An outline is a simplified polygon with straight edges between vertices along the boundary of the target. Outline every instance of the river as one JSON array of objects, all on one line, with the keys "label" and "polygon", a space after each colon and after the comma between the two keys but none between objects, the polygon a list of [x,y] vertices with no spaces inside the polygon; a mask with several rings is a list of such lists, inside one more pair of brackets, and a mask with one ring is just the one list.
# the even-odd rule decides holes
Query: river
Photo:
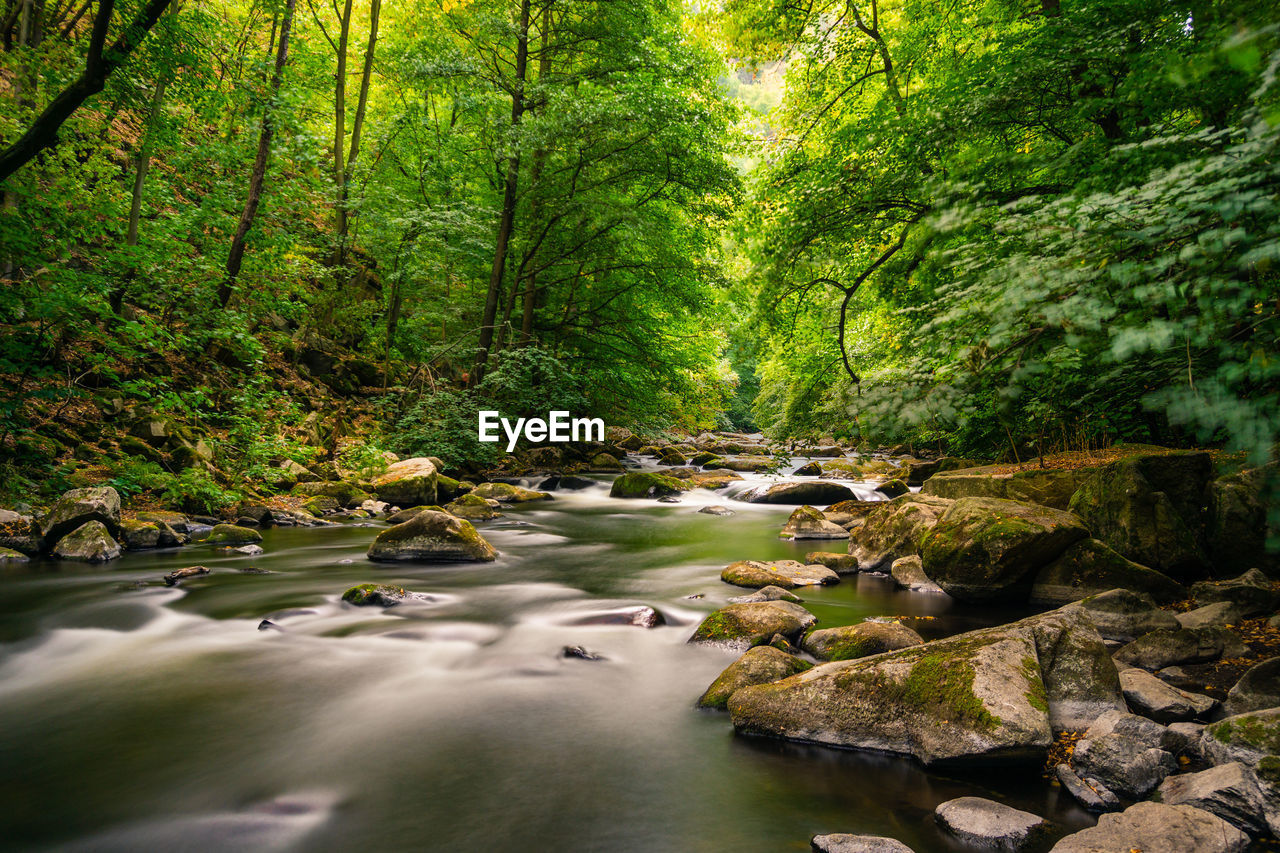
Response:
[{"label": "river", "polygon": [[[932,808],[956,795],[990,796],[1077,829],[1093,821],[1033,768],[929,772],[904,759],[734,736],[727,714],[695,710],[696,698],[735,655],[685,642],[703,615],[743,591],[720,582],[719,570],[736,559],[802,558],[808,550],[844,550],[845,543],[783,542],[776,535],[792,508],[745,504],[699,489],[675,504],[609,498],[607,476],[597,486],[506,510],[504,518],[477,526],[502,554],[494,564],[374,565],[363,554],[382,523],[264,530],[263,556],[229,556],[204,546],[128,554],[104,567],[46,562],[5,570],[0,591],[0,848],[74,850],[805,851],[814,832],[861,832],[895,836],[919,852],[959,850],[934,827]],[[1017,618],[1025,613],[959,606],[941,595],[896,591],[889,579],[863,575],[830,587],[797,590],[825,628],[880,615],[900,615],[928,639]],[[437,600],[386,609],[351,607],[338,600],[347,587],[373,580],[435,595]],[[659,628],[573,625],[584,616],[636,603],[652,605],[668,620]],[[161,575],[195,563],[212,573],[167,589]],[[565,645],[580,645],[607,658],[597,662],[561,658]],[[737,513],[724,518],[695,511],[715,502]],[[748,477],[737,491],[769,478]],[[279,628],[258,630],[265,617]]]}]

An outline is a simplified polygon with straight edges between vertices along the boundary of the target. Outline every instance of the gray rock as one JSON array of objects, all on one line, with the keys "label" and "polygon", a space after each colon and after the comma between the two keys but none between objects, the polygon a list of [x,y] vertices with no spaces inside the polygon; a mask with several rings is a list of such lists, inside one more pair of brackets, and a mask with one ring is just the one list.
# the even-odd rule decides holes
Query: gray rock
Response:
[{"label": "gray rock", "polygon": [[706,506],[698,510],[699,513],[726,517],[736,514],[727,507],[719,505],[713,505],[711,506]]},{"label": "gray rock", "polygon": [[1170,753],[1160,747],[1164,740],[1164,727],[1150,721],[1117,711],[1102,715],[1075,746],[1071,762],[1072,768],[1080,778],[1096,779],[1116,794],[1133,799],[1143,798],[1158,786],[1163,779],[1178,768],[1176,762]]},{"label": "gray rock", "polygon": [[1255,768],[1264,757],[1280,755],[1280,707],[1235,715],[1207,725],[1203,731],[1200,745],[1204,757],[1216,765],[1237,761]]},{"label": "gray rock", "polygon": [[1068,764],[1062,763],[1055,768],[1055,775],[1064,788],[1082,807],[1094,812],[1103,812],[1119,808],[1119,800],[1114,794],[1099,783],[1095,786],[1088,783],[1078,777]]},{"label": "gray rock", "polygon": [[811,840],[811,848],[814,853],[914,853],[911,848],[894,839],[880,836],[844,834],[815,835]]},{"label": "gray rock", "polygon": [[30,562],[30,559],[26,554],[10,548],[0,547],[0,564],[20,564]]},{"label": "gray rock", "polygon": [[856,558],[859,571],[879,571],[898,558],[913,555],[919,555],[921,537],[936,524],[943,513],[953,504],[953,500],[921,494],[909,494],[880,504],[868,513],[865,523],[852,534],[849,553]]},{"label": "gray rock", "polygon": [[1280,706],[1280,658],[1270,658],[1250,668],[1229,692],[1223,707],[1224,712],[1230,716]]},{"label": "gray rock", "polygon": [[819,564],[805,565],[793,560],[782,560],[768,563],[759,561],[748,560],[735,562],[724,569],[721,574],[721,580],[732,585],[757,589],[769,586],[775,586],[787,589],[812,585],[827,585],[839,583],[839,574]]},{"label": "gray rock", "polygon": [[1277,594],[1268,577],[1258,569],[1250,569],[1237,577],[1229,580],[1213,582],[1207,581],[1194,584],[1191,590],[1193,597],[1201,604],[1228,602],[1236,605],[1247,616],[1265,614],[1274,610],[1277,602]]},{"label": "gray rock", "polygon": [[750,649],[721,673],[698,700],[698,707],[724,709],[729,698],[740,689],[747,686],[774,682],[811,668],[811,664],[799,658],[771,646],[758,646]]},{"label": "gray rock", "polygon": [[1268,828],[1264,815],[1266,805],[1263,792],[1252,770],[1237,762],[1231,762],[1199,772],[1172,776],[1162,783],[1158,792],[1160,802],[1170,805],[1187,805],[1197,807],[1216,815],[1237,828],[1253,836],[1265,834]]},{"label": "gray rock", "polygon": [[798,481],[762,486],[749,490],[740,499],[750,503],[794,505],[827,505],[856,498],[855,493],[847,487],[836,483],[811,481]]},{"label": "gray rock", "polygon": [[1129,642],[1154,630],[1163,629],[1175,630],[1180,627],[1178,621],[1172,613],[1158,608],[1150,596],[1125,589],[1113,589],[1095,596],[1087,597],[1075,605],[1085,610],[1097,627],[1101,636],[1105,639]]},{"label": "gray rock", "polygon": [[897,585],[913,591],[936,593],[943,593],[942,589],[928,578],[924,571],[921,558],[917,555],[910,555],[893,561],[889,572]]},{"label": "gray rock", "polygon": [[1190,629],[1182,628],[1174,630],[1162,629],[1151,632],[1127,644],[1117,651],[1114,656],[1117,662],[1153,671],[1174,665],[1202,663],[1216,660],[1223,657],[1237,657],[1247,653],[1248,649],[1237,636],[1222,628],[1207,627]]},{"label": "gray rock", "polygon": [[439,511],[427,510],[400,524],[383,531],[376,537],[366,554],[370,560],[383,561],[459,562],[463,561],[490,562],[496,559],[498,553],[475,529],[470,522]]},{"label": "gray rock", "polygon": [[1242,853],[1249,845],[1249,837],[1213,814],[1191,806],[1140,802],[1117,814],[1103,814],[1096,825],[1063,838],[1052,848],[1051,853],[1130,853],[1135,850],[1148,853]]},{"label": "gray rock", "polygon": [[113,538],[119,535],[120,529],[121,507],[119,493],[112,487],[94,487],[70,490],[62,495],[40,521],[39,527],[46,548],[50,548],[68,534],[90,521],[99,522]]},{"label": "gray rock", "polygon": [[895,621],[867,621],[858,624],[811,631],[802,639],[801,648],[820,660],[829,661],[849,660],[920,645],[925,641],[913,630]]},{"label": "gray rock", "polygon": [[1057,558],[1036,572],[1030,594],[1032,603],[1057,606],[1119,588],[1127,589],[1150,595],[1157,602],[1168,603],[1186,598],[1186,589],[1168,576],[1127,559],[1097,539],[1086,538],[1072,544]]},{"label": "gray rock", "polygon": [[153,549],[159,547],[162,533],[159,523],[133,520],[123,520],[121,524],[120,541],[124,548],[132,551]]},{"label": "gray rock", "polygon": [[800,603],[803,599],[778,586],[771,585],[764,587],[749,595],[731,597],[728,603],[751,603],[775,601],[784,601]]},{"label": "gray rock", "polygon": [[1122,690],[1129,707],[1135,712],[1163,724],[1194,719],[1205,715],[1217,705],[1217,700],[1210,697],[1181,690],[1166,683],[1142,669],[1131,668],[1120,670],[1119,675]]},{"label": "gray rock", "polygon": [[53,555],[60,559],[81,561],[91,563],[105,562],[121,557],[121,547],[111,536],[105,524],[95,520],[86,522],[58,540],[53,550]]},{"label": "gray rock", "polygon": [[849,532],[839,525],[827,520],[823,513],[811,506],[805,506],[796,508],[779,534],[781,538],[802,539],[849,539]]},{"label": "gray rock", "polygon": [[1204,724],[1189,722],[1176,722],[1168,725],[1164,745],[1166,749],[1176,756],[1186,756],[1194,760],[1201,758],[1200,745]]},{"label": "gray rock", "polygon": [[570,620],[567,624],[578,626],[625,626],[652,629],[666,624],[666,618],[653,607],[646,605],[635,605],[608,610]]},{"label": "gray rock", "polygon": [[[437,484],[439,476],[435,465],[430,458],[418,457],[397,462],[387,467],[384,472],[374,479],[370,489],[380,501],[401,506],[435,505],[438,499]],[[354,504],[363,503],[364,498]]]},{"label": "gray rock", "polygon": [[1019,850],[1035,839],[1036,835],[1049,825],[1039,816],[987,799],[976,797],[961,797],[940,804],[935,810],[935,819],[946,832],[965,844],[992,849],[1014,851]]},{"label": "gray rock", "polygon": [[799,605],[785,601],[766,601],[730,605],[712,612],[699,625],[689,642],[714,644],[743,649],[769,641],[777,633],[790,640],[798,638],[805,628],[815,624],[817,618]]},{"label": "gray rock", "polygon": [[1245,616],[1237,605],[1226,601],[1221,601],[1198,608],[1184,613],[1176,614],[1176,619],[1181,627],[1186,628],[1219,627],[1229,625],[1238,625]]}]

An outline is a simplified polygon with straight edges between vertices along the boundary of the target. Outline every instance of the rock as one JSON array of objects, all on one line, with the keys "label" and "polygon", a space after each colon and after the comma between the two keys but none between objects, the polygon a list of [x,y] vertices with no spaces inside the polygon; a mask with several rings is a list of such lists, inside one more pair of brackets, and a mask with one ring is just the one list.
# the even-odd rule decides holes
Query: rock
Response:
[{"label": "rock", "polygon": [[553,499],[552,495],[546,492],[540,492],[505,483],[493,482],[489,483],[483,483],[470,492],[470,496],[495,500],[501,503],[521,503]]},{"label": "rock", "polygon": [[1093,470],[1038,468],[1011,471],[1008,466],[981,466],[941,471],[933,474],[922,485],[922,493],[954,500],[967,497],[993,498],[1032,503],[1060,510],[1066,510],[1073,495]]},{"label": "rock", "polygon": [[565,474],[551,476],[538,484],[538,490],[546,492],[561,490],[567,490],[574,491],[584,489],[595,485],[596,481],[589,478]]},{"label": "rock", "polygon": [[858,624],[810,631],[801,641],[801,648],[820,660],[827,661],[849,660],[920,645],[925,641],[918,633],[896,621],[881,622],[867,621]]},{"label": "rock", "polygon": [[1007,625],[976,631],[869,658],[827,663],[773,684],[744,688],[727,703],[736,729],[741,732],[910,755],[926,764],[996,758],[1042,759],[1055,730],[1082,728],[1104,711],[1123,707],[1117,676],[1099,636],[1081,612],[1054,611]]},{"label": "rock", "polygon": [[560,657],[568,659],[576,659],[588,661],[603,661],[608,659],[603,656],[590,651],[581,646],[563,646]]},{"label": "rock", "polygon": [[1179,628],[1178,621],[1172,613],[1158,608],[1149,596],[1126,589],[1114,589],[1097,595],[1091,596],[1072,606],[1085,610],[1104,639],[1128,642],[1153,631],[1162,629],[1175,630]]},{"label": "rock", "polygon": [[264,550],[261,546],[254,544],[245,545],[228,549],[243,556],[256,556],[264,554]]},{"label": "rock", "polygon": [[1274,610],[1277,603],[1277,592],[1270,579],[1258,569],[1252,569],[1230,580],[1213,582],[1207,581],[1194,584],[1191,589],[1192,596],[1201,604],[1227,602],[1235,605],[1247,616],[1266,614]]},{"label": "rock", "polygon": [[1083,738],[1076,743],[1071,760],[1072,769],[1082,778],[1096,779],[1104,786],[1119,795],[1133,799],[1143,798],[1157,787],[1164,778],[1178,768],[1176,762],[1170,753],[1161,748],[1166,733],[1163,726],[1135,715],[1115,710],[1102,715],[1087,729]]},{"label": "rock", "polygon": [[31,560],[27,555],[19,551],[8,548],[0,548],[0,563],[7,564],[18,564],[27,563]]},{"label": "rock", "polygon": [[1202,809],[1219,817],[1238,829],[1254,836],[1264,835],[1269,831],[1264,815],[1266,804],[1263,792],[1253,771],[1238,762],[1230,762],[1199,772],[1168,777],[1159,787],[1158,800],[1166,805],[1186,805]]},{"label": "rock", "polygon": [[764,587],[749,595],[730,597],[729,603],[751,603],[773,601],[785,601],[799,603],[804,600],[778,586],[769,585]]},{"label": "rock", "polygon": [[95,520],[86,522],[58,540],[53,550],[53,555],[60,559],[81,561],[91,563],[107,562],[121,556],[121,547],[111,536],[105,524]]},{"label": "rock", "polygon": [[816,835],[811,840],[811,850],[815,853],[915,853],[908,846],[892,838],[868,835],[837,833],[838,834]]},{"label": "rock", "polygon": [[660,612],[647,605],[636,605],[592,614],[577,618],[567,623],[574,626],[626,626],[650,629],[666,625],[666,620]]},{"label": "rock", "polygon": [[314,515],[320,516],[332,513],[340,509],[341,505],[337,499],[323,495],[320,495],[309,498],[303,502],[303,508]]},{"label": "rock", "polygon": [[161,530],[158,524],[129,519],[121,520],[120,539],[126,550],[132,551],[153,549],[159,546],[161,537]]},{"label": "rock", "polygon": [[66,536],[88,522],[95,521],[102,525],[110,537],[120,536],[121,507],[119,493],[111,486],[73,489],[63,494],[40,521],[39,528],[46,548],[50,548]]},{"label": "rock", "polygon": [[475,529],[470,522],[442,512],[428,510],[418,514],[408,521],[382,531],[376,538],[368,550],[367,557],[375,561],[419,561],[423,562],[494,561],[498,553]]},{"label": "rock", "polygon": [[444,511],[461,518],[472,520],[491,520],[503,515],[495,509],[496,501],[479,496],[473,492],[459,497],[444,507]]},{"label": "rock", "polygon": [[424,457],[417,457],[396,462],[388,466],[385,471],[374,479],[371,484],[371,489],[378,499],[398,506],[427,505],[436,504],[438,500],[437,489],[438,470],[432,460]]},{"label": "rock", "polygon": [[750,649],[720,674],[707,689],[697,702],[698,707],[724,709],[729,698],[739,689],[752,685],[770,683],[811,668],[811,664],[799,658],[771,646],[761,645]]},{"label": "rock", "polygon": [[210,570],[203,566],[192,566],[173,571],[164,576],[164,581],[167,586],[176,586],[180,581],[193,577],[209,574]]},{"label": "rock", "polygon": [[643,472],[631,472],[618,477],[611,486],[610,497],[619,498],[656,498],[669,495],[675,495],[693,488],[693,483],[660,474]]},{"label": "rock", "polygon": [[436,600],[434,596],[423,593],[409,592],[405,588],[373,583],[367,583],[354,586],[345,591],[340,600],[356,606],[370,606],[389,607],[411,601],[430,602]]},{"label": "rock", "polygon": [[910,494],[881,503],[867,514],[865,524],[851,535],[849,552],[856,560],[860,572],[879,571],[898,558],[920,554],[920,541],[952,504],[951,500],[918,494]]},{"label": "rock", "polygon": [[977,797],[961,797],[940,804],[935,810],[935,819],[943,830],[964,844],[978,847],[1013,851],[1020,850],[1048,827],[1048,823],[1038,816],[991,800]]},{"label": "rock", "polygon": [[726,458],[721,461],[720,467],[737,472],[760,472],[774,467],[775,463],[773,459],[766,457],[749,455],[733,458]]},{"label": "rock", "polygon": [[313,482],[320,479],[314,472],[292,459],[285,459],[279,466],[279,470],[290,480],[295,483],[300,482]]},{"label": "rock", "polygon": [[1238,606],[1230,602],[1222,601],[1211,604],[1183,613],[1175,614],[1176,619],[1181,627],[1186,628],[1217,627],[1232,626],[1237,625],[1244,619],[1244,615]]},{"label": "rock", "polygon": [[815,504],[826,505],[857,498],[854,492],[846,486],[828,482],[812,481],[799,481],[760,486],[745,493],[740,499],[750,503],[798,505]]},{"label": "rock", "polygon": [[681,451],[676,448],[671,446],[667,446],[662,448],[659,454],[659,464],[670,466],[682,466],[687,465],[689,460]]},{"label": "rock", "polygon": [[1194,575],[1205,568],[1206,561],[1197,538],[1201,506],[1213,465],[1207,452],[1187,452],[1138,455],[1103,466],[1086,479],[1071,499],[1070,509],[1078,514],[1096,538],[1129,559],[1179,579]]},{"label": "rock", "polygon": [[1057,765],[1055,769],[1055,775],[1064,788],[1078,803],[1089,811],[1098,812],[1108,811],[1119,807],[1119,801],[1113,793],[1100,784],[1094,787],[1078,777],[1067,763]]},{"label": "rock", "polygon": [[1117,651],[1114,656],[1117,662],[1153,671],[1173,665],[1201,663],[1216,660],[1222,657],[1240,657],[1248,651],[1236,635],[1222,628],[1209,627],[1192,629],[1164,629],[1153,631],[1127,644]]},{"label": "rock", "polygon": [[893,562],[890,569],[890,573],[897,585],[914,591],[938,593],[943,593],[941,587],[931,581],[924,572],[921,558],[915,555],[899,558]]},{"label": "rock", "polygon": [[820,551],[812,551],[805,554],[804,563],[810,565],[814,564],[824,566],[837,574],[848,573],[855,573],[857,569],[856,562],[850,554]]},{"label": "rock", "polygon": [[429,509],[434,509],[437,511],[443,511],[441,507],[417,506],[399,510],[386,518],[388,522],[393,525],[400,524],[409,520],[418,514]]},{"label": "rock", "polygon": [[1259,468],[1250,469],[1216,479],[1208,486],[1205,519],[1205,543],[1215,565],[1224,569],[1242,571],[1257,567],[1274,567],[1276,556],[1266,551],[1268,528],[1266,489],[1268,476],[1276,476],[1276,464],[1272,464]]},{"label": "rock", "polygon": [[802,539],[849,539],[849,531],[827,520],[820,511],[811,506],[801,506],[792,513],[779,535],[781,538]]},{"label": "rock", "polygon": [[1234,715],[1208,725],[1203,730],[1200,745],[1201,751],[1205,758],[1216,765],[1237,761],[1256,768],[1264,757],[1280,755],[1280,707],[1276,707]]},{"label": "rock", "polygon": [[281,630],[277,624],[266,619],[262,619],[256,629],[260,631],[269,630]]},{"label": "rock", "polygon": [[233,546],[245,544],[255,544],[261,542],[262,536],[258,531],[245,527],[229,524],[217,524],[212,529],[205,542],[212,545],[227,546]]},{"label": "rock", "polygon": [[803,630],[815,624],[817,618],[797,604],[780,600],[733,604],[712,612],[699,625],[689,642],[717,644],[735,648],[746,648],[765,643],[777,633],[790,640],[797,639]]},{"label": "rock", "polygon": [[782,560],[770,563],[749,560],[735,562],[722,571],[720,580],[733,585],[750,588],[773,586],[789,589],[801,586],[837,584],[840,577],[833,571],[821,565],[805,565],[793,560]]},{"label": "rock", "polygon": [[1079,831],[1058,841],[1049,853],[1129,853],[1136,850],[1145,853],[1242,853],[1249,845],[1249,837],[1213,814],[1187,805],[1169,805],[1151,802],[1139,802],[1118,814],[1103,814],[1096,826]]},{"label": "rock", "polygon": [[1119,675],[1122,691],[1129,706],[1134,712],[1163,724],[1190,720],[1205,715],[1217,705],[1217,700],[1210,697],[1181,690],[1166,683],[1142,669],[1130,668],[1119,671]]},{"label": "rock", "polygon": [[885,482],[876,487],[875,491],[886,496],[890,499],[909,493],[911,489],[902,480],[894,479]]},{"label": "rock", "polygon": [[[372,497],[367,493],[351,483],[340,481],[300,483],[291,490],[291,494],[308,497],[324,496],[336,500],[341,507],[355,507]],[[380,498],[391,503],[402,505],[411,505],[420,501],[395,501],[384,498]]]},{"label": "rock", "polygon": [[926,461],[915,461],[908,464],[908,471],[905,482],[910,487],[920,487],[928,479],[938,473],[960,469],[977,467],[980,463],[972,460],[954,457],[942,457],[936,460]]},{"label": "rock", "polygon": [[1086,538],[1072,544],[1059,556],[1034,574],[1030,598],[1032,603],[1057,606],[1116,588],[1129,589],[1150,595],[1156,602],[1169,603],[1185,598],[1187,593],[1182,585],[1161,573],[1128,560],[1096,539]]},{"label": "rock", "polygon": [[821,463],[815,460],[808,463],[798,468],[793,472],[793,476],[822,476],[822,467]]},{"label": "rock", "polygon": [[922,537],[920,553],[926,575],[952,597],[965,601],[1012,600],[1029,596],[1031,574],[1057,558],[1072,543],[1087,536],[1088,532],[1078,517],[1062,511],[1036,505],[994,498],[969,497],[959,499],[944,513],[933,528]]},{"label": "rock", "polygon": [[1266,660],[1249,669],[1229,692],[1223,708],[1226,715],[1231,716],[1280,706],[1280,656]]},{"label": "rock", "polygon": [[1204,728],[1203,724],[1191,722],[1176,722],[1167,726],[1163,747],[1177,757],[1186,756],[1193,760],[1201,760],[1200,743]]},{"label": "rock", "polygon": [[702,466],[717,467],[722,460],[719,455],[710,451],[702,451],[691,456],[689,460],[690,464],[697,466]]},{"label": "rock", "polygon": [[726,507],[717,505],[705,506],[698,510],[699,513],[720,516],[731,516],[736,513]]}]

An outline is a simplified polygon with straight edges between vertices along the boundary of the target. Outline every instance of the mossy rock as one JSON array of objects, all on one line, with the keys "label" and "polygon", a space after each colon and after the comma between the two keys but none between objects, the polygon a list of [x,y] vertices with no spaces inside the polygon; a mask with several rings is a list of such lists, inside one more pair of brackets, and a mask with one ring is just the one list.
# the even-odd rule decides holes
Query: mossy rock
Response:
[{"label": "mossy rock", "polygon": [[372,606],[387,607],[394,606],[409,599],[412,594],[407,592],[404,588],[381,584],[371,583],[366,583],[350,587],[342,596],[343,601],[356,606]]},{"label": "mossy rock", "polygon": [[109,535],[113,537],[120,533],[121,503],[118,492],[113,487],[84,487],[70,490],[62,495],[39,522],[40,528],[46,547],[51,547],[69,534],[91,521],[97,521],[105,527]]},{"label": "mossy rock", "polygon": [[787,601],[768,601],[763,602],[732,604],[711,613],[700,624],[688,642],[714,644],[743,649],[768,642],[776,633],[793,640],[816,622],[816,617],[798,605]]},{"label": "mossy rock", "polygon": [[490,520],[503,515],[493,507],[488,500],[473,493],[464,495],[444,507],[444,511],[461,518],[472,520]]},{"label": "mossy rock", "polygon": [[324,495],[318,495],[307,499],[303,504],[303,508],[315,516],[321,516],[335,511],[341,508],[340,502],[335,498]]},{"label": "mossy rock", "polygon": [[335,499],[341,507],[355,507],[372,497],[369,493],[348,482],[342,481],[322,481],[316,482],[300,483],[293,488],[291,494],[310,497],[322,496]]},{"label": "mossy rock", "polygon": [[127,550],[133,551],[153,549],[159,546],[162,532],[158,523],[131,519],[126,519],[121,521],[121,542]]},{"label": "mossy rock", "polygon": [[85,523],[57,541],[52,554],[59,559],[96,563],[106,562],[118,558],[122,550],[103,523],[93,520]]},{"label": "mossy rock", "polygon": [[618,477],[612,484],[610,496],[617,498],[655,498],[678,494],[694,487],[691,482],[660,474],[645,472],[631,472]]},{"label": "mossy rock", "polygon": [[429,457],[416,457],[395,462],[373,480],[369,488],[381,500],[395,505],[438,504],[438,473],[436,464]]},{"label": "mossy rock", "polygon": [[779,534],[780,538],[797,539],[847,539],[851,536],[847,530],[834,522],[828,520],[822,512],[814,507],[805,505],[794,510]]},{"label": "mossy rock", "polygon": [[[1209,725],[1202,731],[1201,750],[1214,764],[1223,764],[1237,761],[1256,768],[1266,758],[1280,756],[1280,708],[1271,708],[1263,710],[1234,715]],[[1276,767],[1274,761],[1267,766]]]},{"label": "mossy rock", "polygon": [[456,498],[463,493],[458,480],[441,474],[437,474],[436,483],[436,500],[443,502],[447,502]]},{"label": "mossy rock", "polygon": [[910,489],[905,482],[900,479],[893,479],[887,481],[876,487],[876,491],[891,499],[909,493]]},{"label": "mossy rock", "polygon": [[521,503],[554,499],[551,494],[532,490],[506,483],[492,482],[479,485],[469,493],[468,497],[497,500],[501,503]]},{"label": "mossy rock", "polygon": [[231,524],[218,524],[213,527],[209,535],[204,541],[208,544],[222,546],[235,546],[260,543],[263,539],[259,532],[250,528]]},{"label": "mossy rock", "polygon": [[1071,545],[1058,557],[1036,572],[1030,594],[1031,603],[1055,606],[1069,603],[1116,588],[1123,588],[1150,595],[1158,602],[1167,604],[1187,598],[1187,590],[1182,585],[1162,573],[1127,559],[1096,539],[1085,538]]},{"label": "mossy rock", "polygon": [[703,467],[716,467],[724,460],[719,454],[708,451],[702,451],[693,455],[689,460],[690,464]]},{"label": "mossy rock", "polygon": [[[859,571],[869,572],[886,569],[896,559],[907,556],[919,555],[922,539],[937,523],[945,511],[951,507],[954,501],[925,494],[909,494],[881,503],[867,511],[865,523],[852,532],[849,553],[856,559]],[[844,504],[831,506],[830,511],[840,511]]]},{"label": "mossy rock", "polygon": [[475,529],[470,522],[447,513],[428,510],[415,515],[412,519],[383,531],[377,536],[368,551],[368,558],[375,561],[461,562],[489,562],[496,559],[498,553]]},{"label": "mossy rock", "polygon": [[601,472],[611,472],[624,470],[621,462],[614,456],[608,453],[601,452],[593,456],[590,462],[590,466],[591,470]]},{"label": "mossy rock", "polygon": [[820,660],[835,661],[855,659],[916,646],[925,642],[918,633],[896,621],[880,622],[867,621],[860,624],[813,630],[807,633],[800,644],[803,649]]},{"label": "mossy rock", "polygon": [[773,682],[809,669],[812,665],[800,658],[771,646],[758,646],[750,649],[718,676],[699,699],[696,705],[703,708],[724,709],[730,697],[740,689],[748,686]]},{"label": "mossy rock", "polygon": [[757,589],[772,586],[788,589],[811,585],[828,585],[838,583],[840,578],[834,571],[818,564],[806,565],[793,560],[766,562],[748,560],[735,562],[724,569],[721,574],[721,581],[738,586]]},{"label": "mossy rock", "polygon": [[0,564],[22,564],[27,563],[31,560],[27,555],[19,551],[9,548],[0,547]]},{"label": "mossy rock", "polygon": [[805,554],[803,563],[821,565],[839,574],[855,573],[858,571],[856,559],[851,555],[843,553],[820,551],[813,551]]}]

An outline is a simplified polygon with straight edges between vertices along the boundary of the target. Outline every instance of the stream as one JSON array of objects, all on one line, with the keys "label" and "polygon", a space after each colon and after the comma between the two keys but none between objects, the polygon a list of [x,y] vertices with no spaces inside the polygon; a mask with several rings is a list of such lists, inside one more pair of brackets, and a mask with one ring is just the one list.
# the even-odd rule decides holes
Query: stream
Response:
[{"label": "stream", "polygon": [[[261,556],[226,555],[206,546],[129,554],[102,567],[43,561],[4,570],[0,590],[0,848],[54,850],[805,851],[813,833],[856,832],[894,836],[919,852],[963,850],[936,830],[931,811],[942,801],[964,795],[989,796],[1078,830],[1094,821],[1033,768],[928,772],[906,759],[735,736],[727,714],[695,710],[694,701],[736,654],[685,642],[703,615],[744,591],[720,582],[719,571],[734,560],[796,558],[811,550],[845,550],[844,541],[783,541],[776,536],[793,507],[745,504],[705,490],[689,492],[676,504],[608,498],[609,476],[595,486],[504,510],[504,518],[476,526],[501,553],[491,564],[374,564],[364,555],[381,522],[264,530]],[[1027,612],[957,605],[945,596],[896,590],[889,578],[860,574],[829,587],[796,590],[824,628],[894,614],[929,639],[1019,618]],[[354,583],[383,581],[437,597],[384,610],[346,605],[339,598]],[[655,606],[668,620],[661,628],[572,624],[586,616],[637,603]],[[198,563],[213,572],[167,589],[163,574]],[[560,657],[565,645],[582,646],[605,657],[595,662]],[[697,513],[711,503],[731,507],[731,518]],[[731,493],[779,479],[749,475]],[[873,484],[844,482],[867,499]]]}]

